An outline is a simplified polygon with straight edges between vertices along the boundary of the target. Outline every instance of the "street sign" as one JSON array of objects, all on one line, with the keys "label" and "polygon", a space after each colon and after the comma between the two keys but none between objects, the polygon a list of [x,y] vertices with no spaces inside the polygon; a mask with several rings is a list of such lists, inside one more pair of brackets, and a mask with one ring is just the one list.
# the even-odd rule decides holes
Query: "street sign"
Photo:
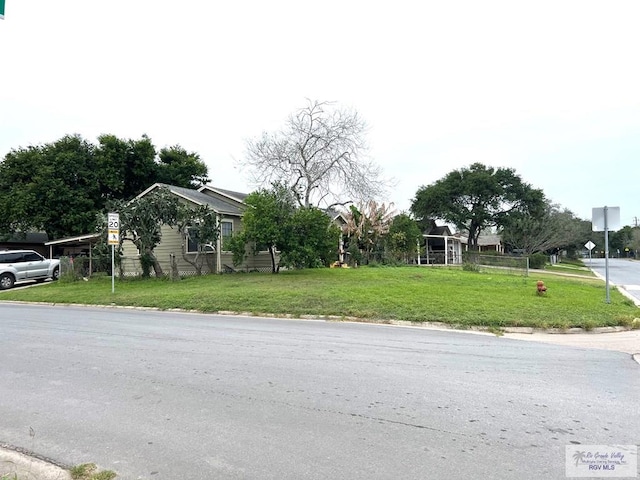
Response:
[{"label": "street sign", "polygon": [[620,229],[620,207],[602,207],[600,208],[592,208],[592,231],[616,231]]},{"label": "street sign", "polygon": [[119,230],[109,230],[108,233],[108,245],[118,245],[120,240],[119,235]]},{"label": "street sign", "polygon": [[119,229],[119,214],[117,213],[108,213],[108,229]]},{"label": "street sign", "polygon": [[111,211],[108,215],[108,245],[112,246],[111,270],[112,276],[112,293],[116,292],[115,291],[115,246],[119,245],[120,241],[120,227],[119,214]]},{"label": "street sign", "polygon": [[604,231],[605,241],[605,273],[606,295],[606,303],[610,304],[609,273],[609,241],[608,237],[609,231],[616,231],[620,229],[620,207],[610,207],[606,206],[601,208],[592,208],[592,231]]},{"label": "street sign", "polygon": [[590,251],[596,246],[592,241],[588,241],[584,246]]},{"label": "street sign", "polygon": [[119,245],[120,239],[120,230],[119,213],[108,213],[108,245]]}]

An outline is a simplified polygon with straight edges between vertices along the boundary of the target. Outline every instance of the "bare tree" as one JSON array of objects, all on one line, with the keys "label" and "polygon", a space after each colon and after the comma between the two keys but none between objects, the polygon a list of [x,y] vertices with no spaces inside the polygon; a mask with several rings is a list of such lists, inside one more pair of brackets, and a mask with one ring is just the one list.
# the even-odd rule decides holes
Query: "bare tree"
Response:
[{"label": "bare tree", "polygon": [[245,159],[240,163],[249,169],[253,183],[263,187],[278,181],[287,184],[292,190],[300,206],[333,206],[377,198],[385,193],[386,185],[380,168],[366,157],[367,147],[365,139],[367,124],[356,111],[337,108],[330,102],[309,101],[307,106],[290,115],[283,129],[273,133],[265,133],[259,138],[247,141]]},{"label": "bare tree", "polygon": [[555,204],[547,203],[545,210],[542,215],[536,217],[525,214],[513,214],[506,224],[501,233],[504,242],[515,249],[520,249],[529,254],[570,247],[581,242],[585,236],[582,226],[582,221],[574,216],[572,212]]}]

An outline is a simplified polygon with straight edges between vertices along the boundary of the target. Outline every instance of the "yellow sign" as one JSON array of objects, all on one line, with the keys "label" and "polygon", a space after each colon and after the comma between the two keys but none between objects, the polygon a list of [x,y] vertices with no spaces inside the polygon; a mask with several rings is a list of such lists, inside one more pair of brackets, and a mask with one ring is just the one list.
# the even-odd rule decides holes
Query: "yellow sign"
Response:
[{"label": "yellow sign", "polygon": [[119,235],[119,230],[108,230],[108,245],[118,245],[120,240]]}]

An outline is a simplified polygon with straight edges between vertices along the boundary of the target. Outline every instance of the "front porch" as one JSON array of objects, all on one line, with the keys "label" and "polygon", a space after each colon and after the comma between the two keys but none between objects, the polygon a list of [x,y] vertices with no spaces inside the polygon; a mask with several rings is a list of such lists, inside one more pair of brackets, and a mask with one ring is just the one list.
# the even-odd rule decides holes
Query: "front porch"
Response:
[{"label": "front porch", "polygon": [[462,243],[460,237],[451,235],[424,234],[425,243],[424,247],[419,248],[418,261],[418,265],[458,265],[462,264]]}]

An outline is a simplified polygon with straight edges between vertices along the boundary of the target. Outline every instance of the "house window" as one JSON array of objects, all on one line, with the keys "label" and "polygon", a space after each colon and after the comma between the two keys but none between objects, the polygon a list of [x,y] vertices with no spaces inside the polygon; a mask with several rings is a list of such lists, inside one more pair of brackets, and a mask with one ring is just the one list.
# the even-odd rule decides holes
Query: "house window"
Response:
[{"label": "house window", "polygon": [[198,229],[188,227],[185,234],[186,238],[185,242],[186,248],[186,253],[198,253],[199,249]]},{"label": "house window", "polygon": [[224,250],[224,246],[227,241],[232,237],[233,231],[233,222],[229,221],[221,221],[220,226],[220,230],[221,242],[223,246],[222,250]]}]

